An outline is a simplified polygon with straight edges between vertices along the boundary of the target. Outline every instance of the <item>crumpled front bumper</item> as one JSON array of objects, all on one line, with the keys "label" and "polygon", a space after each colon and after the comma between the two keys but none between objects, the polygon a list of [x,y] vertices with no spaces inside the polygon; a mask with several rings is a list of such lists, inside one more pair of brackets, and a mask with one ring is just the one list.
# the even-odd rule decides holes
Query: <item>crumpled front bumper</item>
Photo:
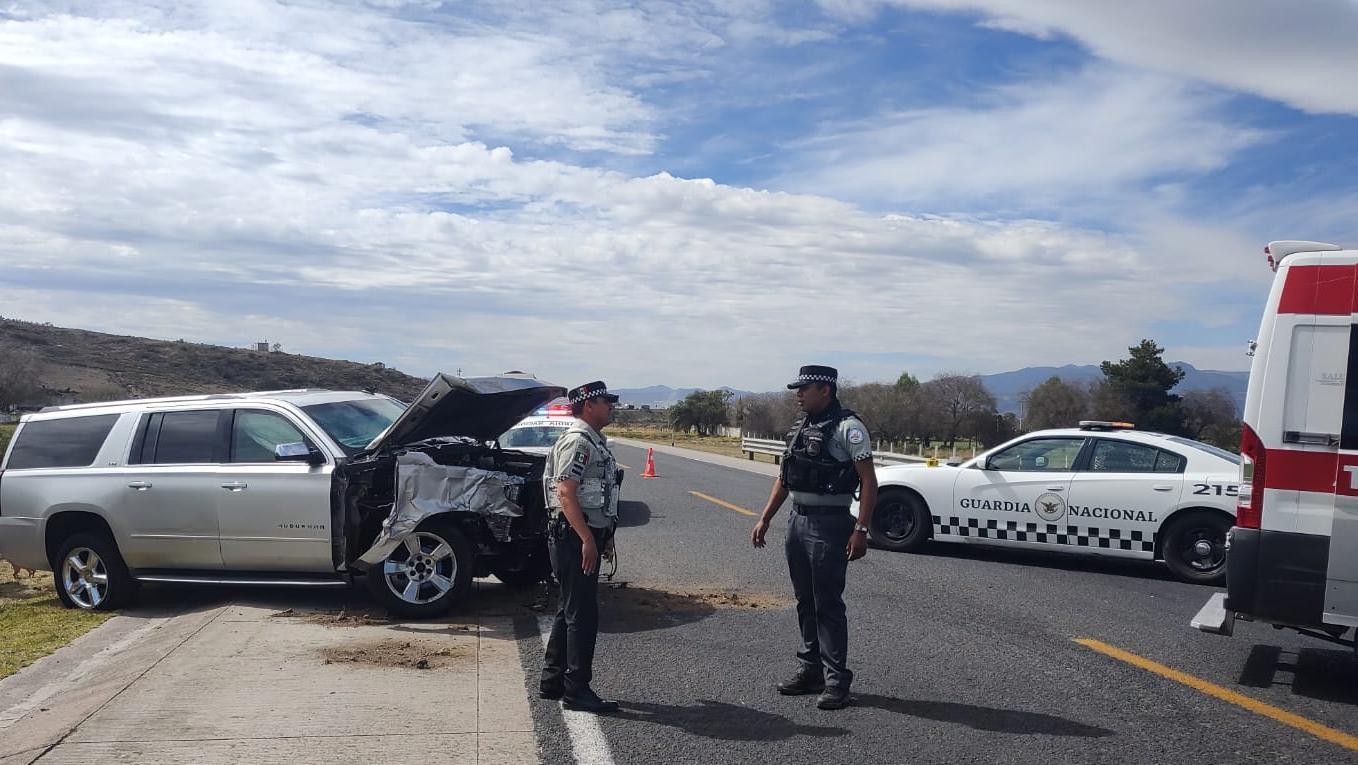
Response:
[{"label": "crumpled front bumper", "polygon": [[509,520],[523,515],[523,508],[515,501],[526,482],[524,478],[505,472],[438,464],[427,454],[420,452],[409,452],[398,455],[395,500],[391,514],[384,522],[375,542],[358,560],[369,567],[385,560],[426,518],[445,513],[474,513],[486,518],[492,531],[500,541],[508,541]]}]

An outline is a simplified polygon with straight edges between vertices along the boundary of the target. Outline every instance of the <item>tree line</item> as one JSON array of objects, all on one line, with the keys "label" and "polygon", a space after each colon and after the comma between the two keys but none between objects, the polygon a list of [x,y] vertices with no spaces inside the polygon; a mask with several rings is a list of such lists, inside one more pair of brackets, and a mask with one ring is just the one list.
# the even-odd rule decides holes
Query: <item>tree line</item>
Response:
[{"label": "tree line", "polygon": [[[1226,388],[1189,391],[1181,395],[1172,392],[1186,373],[1163,362],[1164,349],[1149,339],[1129,348],[1128,358],[1101,362],[1102,378],[1087,382],[1067,381],[1055,376],[1020,395],[1022,417],[998,411],[995,397],[978,376],[946,372],[922,382],[907,371],[893,383],[844,384],[840,388],[840,400],[864,419],[875,439],[925,448],[936,444],[949,449],[962,439],[989,448],[1024,432],[1061,427],[1072,427],[1086,419],[1134,422],[1139,429],[1186,436],[1232,450],[1238,448],[1240,425],[1234,401]],[[750,436],[781,438],[799,413],[793,392],[756,394],[735,399],[729,391],[696,391],[670,409],[670,424],[677,429],[710,436],[733,424]]]}]

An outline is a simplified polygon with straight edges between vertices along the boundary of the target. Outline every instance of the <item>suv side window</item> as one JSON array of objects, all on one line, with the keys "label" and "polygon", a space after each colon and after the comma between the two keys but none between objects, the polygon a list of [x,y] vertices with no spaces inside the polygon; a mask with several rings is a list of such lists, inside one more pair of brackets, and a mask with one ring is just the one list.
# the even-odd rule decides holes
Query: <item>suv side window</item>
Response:
[{"label": "suv side window", "polygon": [[1071,470],[1084,442],[1081,438],[1059,437],[1055,438],[1035,438],[1014,445],[990,457],[988,463],[991,469],[1011,471],[1029,471],[1038,472]]},{"label": "suv side window", "polygon": [[231,434],[230,461],[234,463],[275,463],[275,449],[279,444],[303,442],[314,448],[312,444],[289,419],[278,413],[262,410],[235,410]]},{"label": "suv side window", "polygon": [[218,457],[220,440],[219,431],[220,410],[156,412],[147,416],[134,442],[129,464],[209,464],[221,461]]},{"label": "suv side window", "polygon": [[13,470],[36,468],[86,467],[92,465],[106,438],[119,418],[118,414],[109,414],[46,420],[30,421],[20,430],[13,446],[7,468]]}]

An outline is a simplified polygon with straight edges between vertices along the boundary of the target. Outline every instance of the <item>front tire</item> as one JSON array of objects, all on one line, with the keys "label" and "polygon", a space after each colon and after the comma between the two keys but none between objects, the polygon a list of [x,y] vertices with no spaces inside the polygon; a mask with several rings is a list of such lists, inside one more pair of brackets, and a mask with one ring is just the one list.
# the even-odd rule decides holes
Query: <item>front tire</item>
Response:
[{"label": "front tire", "polygon": [[1175,576],[1185,582],[1217,586],[1224,584],[1226,575],[1226,536],[1232,524],[1223,514],[1195,511],[1177,517],[1166,527],[1162,544],[1162,553],[1166,565]]},{"label": "front tire", "polygon": [[535,546],[531,553],[520,559],[512,561],[501,561],[492,565],[491,572],[502,582],[511,587],[524,587],[534,585],[547,580],[552,576],[550,558],[545,541],[541,545]]},{"label": "front tire", "polygon": [[869,534],[871,542],[885,549],[896,551],[915,551],[923,547],[931,536],[932,528],[932,519],[926,504],[917,494],[907,489],[895,487],[889,487],[880,490],[870,522]]},{"label": "front tire", "polygon": [[90,611],[110,611],[129,604],[136,598],[137,584],[130,574],[114,541],[105,534],[82,532],[69,537],[59,546],[53,567],[54,585],[60,600],[68,608]]},{"label": "front tire", "polygon": [[421,525],[382,562],[369,568],[366,577],[372,595],[391,615],[419,619],[436,618],[449,612],[469,589],[475,567],[474,552],[466,537],[451,522],[435,520]]}]

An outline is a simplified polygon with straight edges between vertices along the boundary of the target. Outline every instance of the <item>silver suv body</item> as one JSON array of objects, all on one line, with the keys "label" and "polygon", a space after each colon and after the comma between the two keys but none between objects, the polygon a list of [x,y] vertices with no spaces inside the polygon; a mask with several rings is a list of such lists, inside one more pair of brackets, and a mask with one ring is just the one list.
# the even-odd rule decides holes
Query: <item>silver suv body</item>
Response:
[{"label": "silver suv body", "polygon": [[[366,575],[378,599],[394,611],[421,617],[446,611],[476,575],[495,573],[508,581],[536,580],[546,574],[540,457],[498,448],[492,440],[526,413],[561,394],[562,388],[522,377],[462,379],[439,375],[410,407],[387,396],[363,392],[303,390],[156,399],[51,408],[23,418],[0,465],[0,556],[26,568],[53,570],[62,600],[75,608],[112,608],[132,597],[140,581],[343,584],[353,575]],[[447,501],[401,502],[402,488],[408,501],[428,492]]]}]

